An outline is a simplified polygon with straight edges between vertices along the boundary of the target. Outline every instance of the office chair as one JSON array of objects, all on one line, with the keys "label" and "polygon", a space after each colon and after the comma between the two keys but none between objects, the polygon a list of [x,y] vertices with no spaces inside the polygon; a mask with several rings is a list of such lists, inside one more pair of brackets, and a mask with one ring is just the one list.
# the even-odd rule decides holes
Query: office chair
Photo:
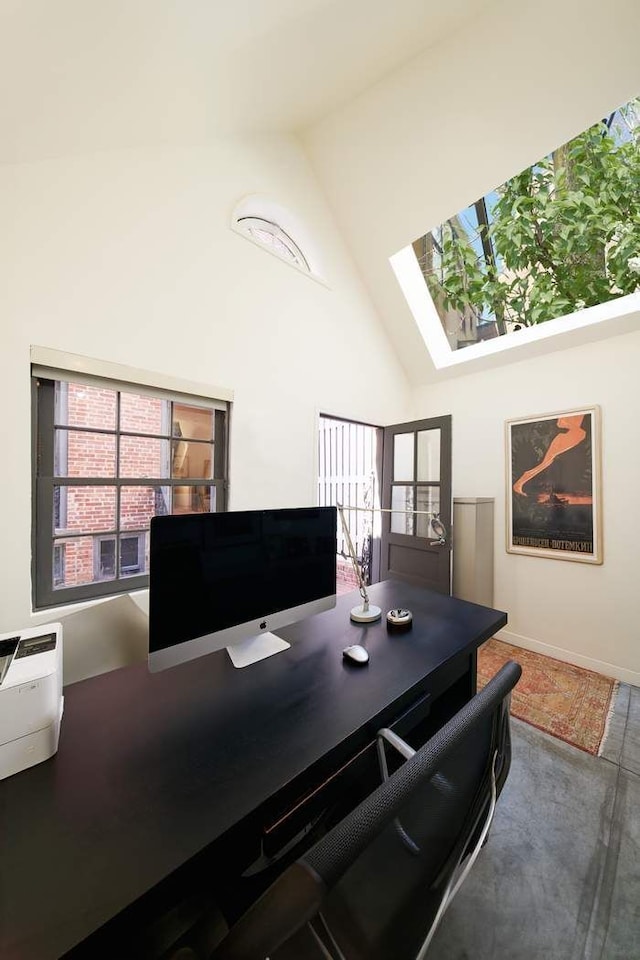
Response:
[{"label": "office chair", "polygon": [[[521,676],[521,667],[511,661],[442,728],[416,752],[390,730],[379,730],[377,741],[383,783],[282,874],[225,935],[213,951],[210,960],[392,960],[424,958],[440,920],[487,839],[497,800],[509,772],[511,753],[509,723],[509,694]],[[403,760],[390,774],[386,753],[392,747]]]}]

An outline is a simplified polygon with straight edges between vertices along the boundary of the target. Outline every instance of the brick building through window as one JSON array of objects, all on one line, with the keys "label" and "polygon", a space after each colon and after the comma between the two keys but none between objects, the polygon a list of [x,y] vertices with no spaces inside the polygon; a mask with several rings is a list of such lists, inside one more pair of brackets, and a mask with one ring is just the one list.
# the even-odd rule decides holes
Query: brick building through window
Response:
[{"label": "brick building through window", "polygon": [[35,518],[35,607],[48,606],[146,586],[148,581],[150,519],[155,515],[213,511],[225,509],[226,453],[226,404],[173,397],[157,391],[116,389],[107,382],[97,384],[35,378],[35,427],[37,440]]}]

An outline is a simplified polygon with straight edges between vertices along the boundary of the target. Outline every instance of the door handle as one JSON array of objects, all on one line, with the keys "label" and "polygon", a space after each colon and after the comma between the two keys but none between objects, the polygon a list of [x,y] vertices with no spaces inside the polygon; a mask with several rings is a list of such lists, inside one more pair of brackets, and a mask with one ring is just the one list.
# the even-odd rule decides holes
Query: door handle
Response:
[{"label": "door handle", "polygon": [[430,545],[436,545],[440,546],[446,544],[447,536],[447,531],[445,526],[438,515],[434,515],[431,520],[431,526],[434,532],[437,536],[437,539],[430,541]]}]

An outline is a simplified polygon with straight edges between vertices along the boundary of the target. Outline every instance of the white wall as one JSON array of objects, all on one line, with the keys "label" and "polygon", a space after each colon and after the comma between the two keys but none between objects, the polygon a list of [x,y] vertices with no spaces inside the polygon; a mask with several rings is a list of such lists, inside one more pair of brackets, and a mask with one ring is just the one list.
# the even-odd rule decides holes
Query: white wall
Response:
[{"label": "white wall", "polygon": [[[29,346],[33,343],[227,386],[237,392],[232,429],[232,506],[239,507],[312,503],[315,470],[313,432],[317,409],[382,424],[421,414],[454,413],[456,494],[502,497],[502,421],[508,417],[600,401],[605,415],[605,562],[603,566],[503,556],[496,601],[510,612],[513,632],[573,655],[635,672],[638,608],[632,581],[633,547],[639,532],[630,497],[622,520],[613,513],[640,478],[632,440],[614,433],[617,414],[628,427],[639,406],[632,372],[638,344],[628,336],[473,376],[435,383],[433,366],[392,274],[387,258],[422,233],[640,90],[640,5],[634,0],[541,0],[534,8],[524,0],[499,0],[455,34],[308,131],[304,142],[319,184],[293,138],[222,141],[200,148],[114,151],[0,168],[0,299],[4,469],[0,474],[4,547],[0,569],[0,630],[10,630],[30,621],[30,528],[31,524]],[[227,229],[232,208],[243,193],[263,193],[292,208],[318,237],[330,288],[311,281]],[[95,659],[82,658],[80,673],[114,663],[108,635],[95,620]],[[415,385],[423,385],[414,408],[394,348]],[[487,430],[482,469],[472,453]],[[472,466],[488,480],[468,485]],[[626,375],[629,396],[615,399]],[[363,277],[379,311],[375,312],[359,277]],[[84,642],[84,619],[73,643]],[[590,358],[574,370],[575,356]],[[584,630],[571,629],[577,614]]]},{"label": "white wall", "polygon": [[[494,606],[508,612],[509,623],[501,635],[507,641],[640,685],[640,590],[638,582],[640,547],[640,465],[638,372],[640,368],[640,332],[515,364],[488,374],[472,375],[417,390],[417,415],[453,414],[453,496],[495,497]],[[598,404],[602,413],[602,472],[604,563],[599,565],[510,554],[505,549],[505,420]]]},{"label": "white wall", "polygon": [[[2,342],[0,392],[3,415],[3,468],[0,474],[0,501],[3,505],[3,548],[0,563],[0,631],[16,629],[31,622],[31,471],[29,346],[36,344],[233,388],[235,396],[231,430],[231,506],[238,509],[315,503],[315,429],[318,410],[381,424],[403,418],[409,410],[409,386],[345,247],[303,153],[291,137],[220,142],[204,148],[116,151],[0,168],[0,237]],[[317,243],[326,271],[327,287],[311,279],[229,229],[231,213],[241,195],[254,192],[270,195],[302,218]],[[95,650],[95,658],[70,652],[66,660],[67,680],[114,664],[111,629],[97,628],[93,632],[83,616],[81,635]]]},{"label": "white wall", "polygon": [[640,4],[635,0],[537,0],[502,0],[482,9],[448,40],[421,55],[304,133],[305,144],[342,228],[412,381],[420,384],[434,379],[434,368],[389,265],[388,258],[443,221],[640,92],[640,59],[636,50],[640,33]]},{"label": "white wall", "polygon": [[[443,43],[420,56],[306,132],[304,143],[412,382],[417,386],[415,416],[453,414],[454,494],[461,496],[493,496],[496,500],[496,604],[509,612],[509,631],[516,642],[640,683],[640,590],[637,584],[640,535],[640,462],[638,458],[640,335],[628,334],[578,348],[571,348],[514,364],[508,354],[482,374],[436,372],[388,264],[389,257],[430,229],[640,92],[640,4],[635,0],[538,0],[499,0]],[[604,451],[604,564],[600,566],[507,555],[504,546],[504,419],[596,403],[603,407]]]}]

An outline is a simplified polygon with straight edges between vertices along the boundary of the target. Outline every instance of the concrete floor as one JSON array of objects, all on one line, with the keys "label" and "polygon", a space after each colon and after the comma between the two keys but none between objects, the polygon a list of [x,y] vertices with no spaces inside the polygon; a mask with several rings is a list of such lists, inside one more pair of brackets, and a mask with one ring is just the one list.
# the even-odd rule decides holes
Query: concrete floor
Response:
[{"label": "concrete floor", "polygon": [[474,868],[444,918],[429,951],[429,960],[640,960],[640,688],[622,684],[619,690],[603,756],[593,757],[517,720],[513,720],[513,764],[497,809],[490,837]]}]

